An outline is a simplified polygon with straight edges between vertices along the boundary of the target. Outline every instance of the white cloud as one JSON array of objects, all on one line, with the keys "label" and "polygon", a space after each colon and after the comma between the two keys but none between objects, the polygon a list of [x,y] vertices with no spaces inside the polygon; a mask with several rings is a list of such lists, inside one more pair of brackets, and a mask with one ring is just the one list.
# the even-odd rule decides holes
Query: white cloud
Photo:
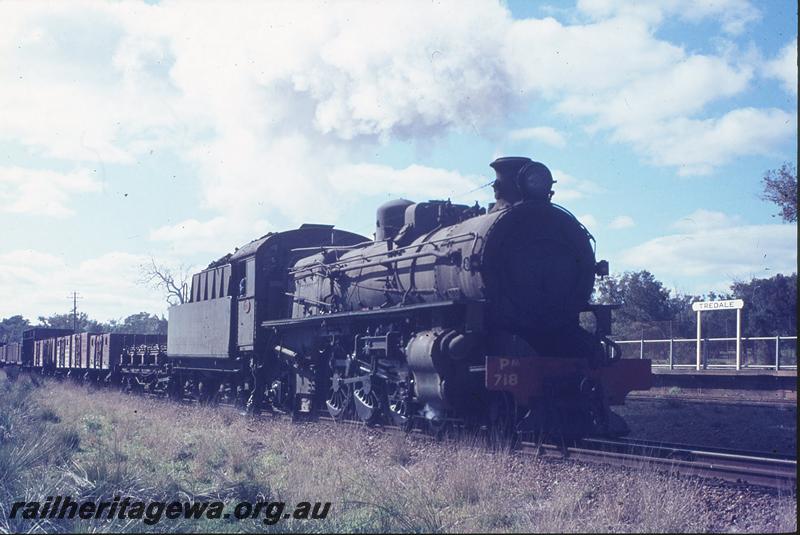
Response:
[{"label": "white cloud", "polygon": [[565,137],[558,131],[551,127],[541,126],[512,130],[509,134],[509,138],[513,140],[535,140],[559,148],[563,148],[566,144]]},{"label": "white cloud", "polygon": [[141,279],[140,266],[149,261],[149,257],[121,252],[112,252],[76,263],[69,263],[61,256],[34,250],[14,250],[0,255],[0,295],[5,296],[0,302],[0,317],[21,314],[34,322],[38,316],[65,312],[72,307],[67,298],[74,290],[83,298],[78,302],[79,310],[87,313],[90,317],[103,321],[114,318],[118,319],[140,311],[165,314],[166,304],[158,292],[137,282]]},{"label": "white cloud", "polygon": [[68,4],[56,4],[8,2],[0,6],[0,16],[4,21],[4,35],[0,39],[0,54],[5,59],[0,66],[0,115],[3,121],[0,137],[20,142],[47,156],[76,161],[131,163],[135,161],[137,141],[160,142],[167,138],[163,131],[175,125],[177,111],[171,98],[173,94],[163,76],[168,71],[151,72],[147,69],[159,65],[164,58],[154,51],[146,20],[157,17],[156,7],[130,3],[118,5],[79,1]]},{"label": "white cloud", "polygon": [[624,133],[631,129],[639,129],[656,121],[691,115],[703,109],[705,105],[717,99],[737,94],[746,88],[753,70],[747,65],[739,67],[730,65],[724,58],[700,55],[692,55],[684,58],[659,71],[641,76],[610,94],[589,95],[578,94],[565,98],[558,107],[566,113],[596,118],[596,127],[617,128]]},{"label": "white cloud", "polygon": [[595,231],[599,228],[599,224],[594,216],[590,214],[585,214],[577,217],[578,220],[591,232]]},{"label": "white cloud", "polygon": [[149,236],[151,240],[169,243],[170,251],[180,254],[207,253],[221,256],[230,252],[257,237],[266,234],[271,227],[265,220],[246,221],[239,218],[235,219],[219,216],[203,222],[191,218],[172,225],[165,225],[151,231]]},{"label": "white cloud", "polygon": [[599,193],[603,190],[594,182],[589,180],[576,178],[569,174],[558,169],[554,169],[552,172],[553,177],[556,182],[553,187],[554,194],[553,201],[557,203],[579,199]]},{"label": "white cloud", "polygon": [[722,212],[699,209],[680,219],[670,226],[674,229],[688,233],[730,228],[734,227],[739,225],[740,216],[730,216]]},{"label": "white cloud", "polygon": [[747,0],[640,0],[633,2],[626,0],[579,0],[577,6],[579,10],[595,18],[603,18],[622,15],[629,16],[655,24],[660,23],[665,16],[676,15],[685,20],[695,22],[711,17],[721,20],[723,31],[732,34],[739,34],[745,29],[746,25],[760,18],[760,12]]},{"label": "white cloud", "polygon": [[635,226],[634,220],[629,216],[625,215],[621,215],[616,217],[609,223],[608,228],[618,230],[622,229],[631,228]]},{"label": "white cloud", "polygon": [[780,80],[783,86],[784,90],[791,94],[797,94],[798,90],[797,39],[795,39],[782,48],[777,57],[765,64],[763,70],[766,76]]},{"label": "white cloud", "polygon": [[698,211],[672,225],[684,232],[664,236],[649,240],[623,252],[619,258],[626,269],[649,269],[659,278],[669,283],[679,278],[692,278],[699,282],[705,280],[719,283],[728,283],[736,278],[768,277],[780,272],[787,273],[796,271],[797,251],[796,247],[797,229],[795,225],[734,225],[735,219],[718,212]]},{"label": "white cloud", "polygon": [[[556,109],[567,116],[586,120],[589,133],[610,131],[612,140],[632,145],[653,164],[678,167],[680,174],[704,174],[742,155],[770,155],[793,137],[792,121],[787,125],[779,124],[792,114],[782,110],[744,108],[697,119],[711,104],[745,92],[753,77],[755,57],[735,50],[724,50],[718,54],[696,54],[656,37],[655,31],[663,16],[678,14],[692,20],[721,16],[731,29],[740,22],[753,19],[757,12],[746,2],[670,2],[664,3],[599,1],[580,5],[597,20],[587,24],[565,25],[551,18],[516,21],[509,32],[506,55],[515,82],[521,89],[535,92],[554,102]],[[739,124],[751,118],[756,122],[753,130],[740,129]]]},{"label": "white cloud", "polygon": [[74,214],[74,210],[70,206],[74,194],[100,191],[101,185],[88,170],[84,169],[66,173],[17,167],[0,167],[0,211],[6,212],[57,217],[64,217]]},{"label": "white cloud", "polygon": [[584,25],[564,25],[552,18],[517,20],[509,29],[504,52],[515,85],[522,89],[540,93],[554,99],[575,93],[587,95],[606,90],[614,91],[646,75],[663,71],[686,56],[682,48],[655,38],[648,24],[635,18],[615,18]]},{"label": "white cloud", "polygon": [[287,3],[243,9],[207,4],[171,4],[160,11],[161,25],[175,57],[170,80],[181,92],[180,102],[211,126],[210,135],[186,154],[198,166],[203,182],[205,206],[227,217],[271,217],[276,212],[294,224],[310,219],[334,221],[347,205],[335,199],[335,175],[341,167],[357,171],[362,148],[392,138],[424,139],[456,129],[478,129],[506,113],[515,97],[498,53],[509,14],[502,6],[479,3],[418,4],[413,8],[393,3],[371,4],[338,2],[333,6]]},{"label": "white cloud", "polygon": [[660,165],[676,166],[680,175],[709,174],[718,166],[744,155],[779,155],[778,146],[797,134],[797,118],[795,114],[773,108],[769,109],[739,108],[731,111],[718,118],[699,120],[680,118],[664,123],[661,128],[647,135],[646,130],[635,132],[627,132],[629,139],[645,153],[650,155],[654,162]]},{"label": "white cloud", "polygon": [[335,190],[342,193],[360,193],[364,195],[379,195],[383,194],[404,197],[414,200],[443,199],[462,196],[482,185],[480,177],[462,175],[456,171],[428,167],[414,164],[403,169],[396,169],[383,165],[360,164],[340,167],[331,174],[330,181]]},{"label": "white cloud", "polygon": [[[0,139],[13,140],[40,154],[76,161],[131,162],[154,147],[168,147],[198,169],[203,207],[226,221],[285,218],[295,224],[309,218],[334,221],[348,205],[332,200],[343,169],[360,170],[367,148],[399,138],[425,143],[456,130],[491,137],[498,123],[519,105],[541,97],[595,130],[610,130],[614,140],[630,144],[656,165],[676,166],[684,173],[708,172],[742,154],[765,154],[789,136],[781,110],[749,110],[757,128],[750,131],[735,125],[749,119],[741,109],[729,116],[692,119],[711,103],[743,92],[751,78],[753,68],[736,54],[696,55],[655,35],[660,19],[676,14],[690,20],[721,16],[724,25],[747,22],[753,11],[745,1],[722,2],[647,4],[635,9],[613,2],[580,4],[590,23],[566,25],[551,18],[513,21],[504,5],[480,2],[398,3],[337,2],[330,5],[296,2],[253,4],[174,2],[151,5],[132,3],[2,3],[0,13],[6,30],[0,38],[0,114],[4,117]],[[563,133],[541,125],[512,134],[564,147]],[[436,181],[429,191],[444,192],[461,185],[461,179],[441,170],[425,172]],[[410,169],[378,169],[377,180],[401,175],[421,194]],[[586,193],[581,187],[564,187],[556,199],[575,199]]]},{"label": "white cloud", "polygon": [[[509,22],[508,12],[500,6],[482,3],[399,4],[389,3],[338,2],[327,9],[324,5],[286,2],[244,9],[211,4],[177,3],[160,8],[161,25],[175,51],[175,63],[171,73],[175,83],[193,103],[202,104],[212,118],[226,117],[228,126],[241,119],[249,128],[274,128],[283,117],[298,125],[313,126],[316,132],[345,140],[361,137],[408,136],[435,133],[451,127],[462,128],[478,126],[504,112],[512,93],[500,61],[488,59],[502,46],[503,30]],[[280,93],[289,97],[289,110],[284,111],[275,99]]]}]

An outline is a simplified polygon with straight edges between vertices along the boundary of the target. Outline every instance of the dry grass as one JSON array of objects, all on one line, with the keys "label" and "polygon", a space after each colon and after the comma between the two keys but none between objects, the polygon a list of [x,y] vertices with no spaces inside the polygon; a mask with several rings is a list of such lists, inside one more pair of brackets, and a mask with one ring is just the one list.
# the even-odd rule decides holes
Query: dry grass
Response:
[{"label": "dry grass", "polygon": [[742,492],[645,472],[640,473],[526,459],[507,453],[490,453],[470,445],[439,444],[426,439],[393,436],[376,430],[322,423],[294,424],[276,418],[254,421],[225,408],[186,406],[109,391],[92,391],[69,384],[49,382],[38,389],[22,378],[13,384],[0,378],[0,424],[5,430],[0,446],[0,508],[22,499],[41,499],[52,494],[69,494],[74,498],[108,499],[118,494],[146,499],[218,499],[229,503],[246,500],[334,502],[325,521],[285,521],[266,527],[259,521],[163,520],[154,527],[131,521],[76,521],[34,526],[31,521],[9,520],[6,511],[0,511],[0,531],[253,531],[392,532],[604,532],[795,531],[796,498],[754,494],[761,501],[754,505],[751,490],[738,501],[735,520],[718,506]]}]

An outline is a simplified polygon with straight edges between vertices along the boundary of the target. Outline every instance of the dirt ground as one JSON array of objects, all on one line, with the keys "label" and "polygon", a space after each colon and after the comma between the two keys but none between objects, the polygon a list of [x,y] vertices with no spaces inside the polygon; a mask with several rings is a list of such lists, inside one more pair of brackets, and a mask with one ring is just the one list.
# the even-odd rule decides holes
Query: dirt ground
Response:
[{"label": "dirt ground", "polygon": [[677,399],[657,400],[628,400],[624,406],[612,409],[626,420],[631,429],[631,438],[700,445],[789,454],[797,454],[797,406],[760,406],[695,402]]}]

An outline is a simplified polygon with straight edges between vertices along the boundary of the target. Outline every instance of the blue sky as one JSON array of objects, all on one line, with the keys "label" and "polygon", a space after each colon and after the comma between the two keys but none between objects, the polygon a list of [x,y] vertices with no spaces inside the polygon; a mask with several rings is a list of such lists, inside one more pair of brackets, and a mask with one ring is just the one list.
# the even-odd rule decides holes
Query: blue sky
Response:
[{"label": "blue sky", "polygon": [[549,165],[557,180],[555,200],[577,215],[596,236],[598,257],[609,259],[613,271],[648,269],[674,291],[696,293],[724,289],[734,280],[796,271],[796,227],[775,219],[776,208],[758,198],[761,174],[797,157],[797,15],[795,2],[581,0],[577,2],[291,2],[287,3],[173,2],[3,2],[0,7],[4,28],[0,41],[0,273],[0,318],[20,312],[28,317],[67,311],[72,290],[82,294],[81,308],[98,319],[118,318],[143,310],[161,313],[167,309],[158,292],[141,284],[140,266],[152,257],[173,267],[200,267],[263,233],[316,221],[371,235],[376,205],[398,195],[414,200],[445,198],[467,203],[491,201],[491,187],[473,191],[494,177],[488,163],[500,155],[525,155]]}]

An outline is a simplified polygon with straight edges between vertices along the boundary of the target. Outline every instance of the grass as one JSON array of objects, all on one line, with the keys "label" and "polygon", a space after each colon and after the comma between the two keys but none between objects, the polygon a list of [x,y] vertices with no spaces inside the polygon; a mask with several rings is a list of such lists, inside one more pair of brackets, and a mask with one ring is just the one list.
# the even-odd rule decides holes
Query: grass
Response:
[{"label": "grass", "polygon": [[[223,407],[187,406],[105,390],[93,391],[67,383],[46,382],[37,388],[22,376],[12,384],[0,375],[0,509],[0,532],[75,531],[131,532],[148,531],[231,532],[235,531],[404,532],[687,532],[715,530],[796,531],[796,497],[772,497],[768,508],[743,503],[737,510],[737,524],[721,513],[706,484],[652,473],[601,469],[577,464],[536,461],[504,452],[490,453],[470,445],[441,443],[351,426],[335,426],[327,423],[293,424],[280,419],[251,420]],[[259,520],[165,520],[151,527],[139,521],[34,521],[8,518],[8,508],[14,501],[39,499],[65,493],[76,499],[109,500],[121,495],[143,500],[218,500],[231,504],[242,500],[285,501],[288,508],[301,501],[333,502],[326,520],[286,520],[267,527]],[[722,502],[741,492],[723,489]]]}]

